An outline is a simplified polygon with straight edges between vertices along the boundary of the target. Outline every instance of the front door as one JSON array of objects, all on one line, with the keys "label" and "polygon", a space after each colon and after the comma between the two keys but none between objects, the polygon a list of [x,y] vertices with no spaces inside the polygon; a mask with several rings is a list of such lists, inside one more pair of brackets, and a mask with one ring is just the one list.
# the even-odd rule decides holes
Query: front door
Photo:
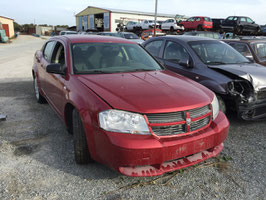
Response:
[{"label": "front door", "polygon": [[[47,95],[48,96],[50,101],[55,109],[58,113],[58,114],[63,115],[64,110],[65,94],[65,75],[49,73],[47,73],[47,79],[46,83]],[[51,64],[60,64],[63,70],[66,68],[65,57],[65,49],[63,44],[59,42],[57,42],[51,57]]]}]

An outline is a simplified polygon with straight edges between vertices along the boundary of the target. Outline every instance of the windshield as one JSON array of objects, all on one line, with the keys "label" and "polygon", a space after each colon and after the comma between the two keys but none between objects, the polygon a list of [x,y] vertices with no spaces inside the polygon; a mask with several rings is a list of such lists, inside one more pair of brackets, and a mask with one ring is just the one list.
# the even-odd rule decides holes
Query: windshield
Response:
[{"label": "windshield", "polygon": [[215,65],[224,64],[235,64],[246,63],[250,63],[250,61],[238,52],[235,49],[228,45],[223,42],[217,41],[196,41],[192,42],[189,42],[189,44],[199,57],[205,64]]},{"label": "windshield", "polygon": [[256,43],[252,45],[253,48],[260,61],[266,61],[266,43],[264,42],[262,43]]},{"label": "windshield", "polygon": [[127,39],[139,39],[137,35],[132,33],[133,34],[124,34],[124,37]]},{"label": "windshield", "polygon": [[72,45],[73,65],[73,70],[75,74],[84,74],[107,73],[131,72],[138,71],[153,71],[162,69],[160,65],[141,47],[135,44],[111,43],[78,43]]}]

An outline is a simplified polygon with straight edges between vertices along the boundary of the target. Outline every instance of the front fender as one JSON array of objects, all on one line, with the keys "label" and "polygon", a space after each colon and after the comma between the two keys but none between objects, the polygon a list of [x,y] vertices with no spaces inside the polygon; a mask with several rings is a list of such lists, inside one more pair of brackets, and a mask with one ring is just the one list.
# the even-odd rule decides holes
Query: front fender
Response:
[{"label": "front fender", "polygon": [[215,93],[219,94],[224,95],[228,94],[227,89],[226,91],[225,85],[218,84],[216,81],[210,80],[205,80],[198,82],[211,90]]}]

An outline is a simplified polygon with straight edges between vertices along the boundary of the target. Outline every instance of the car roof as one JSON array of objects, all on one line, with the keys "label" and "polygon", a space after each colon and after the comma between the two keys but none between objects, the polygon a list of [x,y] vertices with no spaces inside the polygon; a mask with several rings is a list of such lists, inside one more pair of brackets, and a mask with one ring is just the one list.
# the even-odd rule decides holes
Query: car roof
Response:
[{"label": "car roof", "polygon": [[193,16],[194,17],[205,18],[209,18],[211,17],[205,16]]},{"label": "car roof", "polygon": [[218,32],[208,31],[190,31],[186,32],[183,34],[188,33],[213,33],[220,34]]},{"label": "car roof", "polygon": [[244,17],[248,17],[246,16],[229,16],[226,18],[231,17],[237,17],[239,18]]},{"label": "car roof", "polygon": [[265,37],[251,38],[245,37],[247,38],[243,37],[245,38],[235,39],[224,40],[224,41],[237,42],[246,43],[261,42],[259,41],[266,42],[266,38]]},{"label": "car roof", "polygon": [[121,43],[136,44],[136,43],[129,40],[124,39],[119,37],[106,36],[96,35],[64,35],[60,36],[56,36],[50,39],[52,40],[53,38],[57,39],[67,40],[71,43],[87,43],[91,42],[104,43],[108,42],[115,43]]},{"label": "car roof", "polygon": [[128,32],[120,32],[118,33],[125,34],[134,34],[136,33]]},{"label": "car roof", "polygon": [[177,40],[186,42],[197,41],[205,41],[207,40],[216,41],[218,40],[210,38],[204,37],[193,36],[185,35],[168,35],[166,36],[162,36],[165,38],[169,38]]}]

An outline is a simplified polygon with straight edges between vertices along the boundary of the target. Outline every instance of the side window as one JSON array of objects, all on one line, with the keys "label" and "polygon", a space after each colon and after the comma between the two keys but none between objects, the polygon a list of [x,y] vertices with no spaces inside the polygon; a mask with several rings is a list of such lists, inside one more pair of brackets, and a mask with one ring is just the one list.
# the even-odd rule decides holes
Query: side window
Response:
[{"label": "side window", "polygon": [[59,42],[57,42],[54,49],[51,60],[51,63],[57,63],[55,64],[59,63],[62,66],[66,65],[65,64],[65,52],[63,44]]},{"label": "side window", "polygon": [[247,56],[252,56],[252,55],[247,45],[242,43],[238,43],[232,42],[234,43],[230,43],[230,47],[231,46],[239,52],[244,56],[246,57]]},{"label": "side window", "polygon": [[43,51],[43,53],[45,60],[50,61],[52,53],[52,51],[56,42],[55,41],[51,41],[47,43]]},{"label": "side window", "polygon": [[199,18],[195,18],[196,20],[194,21],[201,21],[201,18],[197,17]]},{"label": "side window", "polygon": [[159,51],[160,53],[161,46],[163,42],[163,40],[155,40],[157,41],[153,41],[147,44],[145,47],[152,55],[158,57],[159,55]]},{"label": "side window", "polygon": [[250,18],[246,18],[248,23],[253,23],[253,19],[252,21]]},{"label": "side window", "polygon": [[227,20],[231,21],[232,19],[233,21],[233,17],[228,17]]},{"label": "side window", "polygon": [[185,59],[189,59],[189,55],[185,48],[179,44],[176,43],[171,41],[168,41],[165,48],[164,53],[163,59],[164,58],[166,60],[176,62],[180,61],[182,58]]},{"label": "side window", "polygon": [[241,22],[246,22],[246,18],[242,17],[240,19]]},{"label": "side window", "polygon": [[190,21],[194,21],[194,20],[193,16],[192,18],[190,18],[186,21],[192,22]]}]

